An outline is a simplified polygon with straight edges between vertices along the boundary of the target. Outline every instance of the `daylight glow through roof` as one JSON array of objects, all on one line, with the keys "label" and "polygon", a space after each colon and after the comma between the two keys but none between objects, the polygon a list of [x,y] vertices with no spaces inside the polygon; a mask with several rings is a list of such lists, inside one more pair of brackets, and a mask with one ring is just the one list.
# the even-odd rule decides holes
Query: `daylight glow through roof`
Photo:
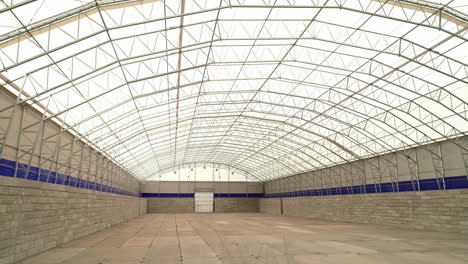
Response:
[{"label": "daylight glow through roof", "polygon": [[210,163],[228,166],[261,181],[292,175],[464,134],[468,131],[467,105],[468,99],[468,21],[465,0],[441,1],[390,0],[218,1],[191,0],[173,1],[103,1],[46,0],[6,1],[0,1],[0,84],[19,97],[17,104],[26,103],[45,113],[44,118],[53,120],[69,131],[85,138],[97,149],[141,179],[158,178],[162,172],[183,164]]}]

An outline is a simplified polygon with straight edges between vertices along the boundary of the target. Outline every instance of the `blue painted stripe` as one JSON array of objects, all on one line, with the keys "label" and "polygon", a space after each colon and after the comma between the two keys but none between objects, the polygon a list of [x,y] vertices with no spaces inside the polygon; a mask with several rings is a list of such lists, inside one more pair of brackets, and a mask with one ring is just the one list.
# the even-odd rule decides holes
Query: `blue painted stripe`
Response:
[{"label": "blue painted stripe", "polygon": [[[130,196],[152,197],[163,198],[190,198],[194,197],[194,193],[171,193],[167,194],[161,193],[146,193],[138,194],[115,188],[105,185],[47,170],[32,166],[28,168],[27,164],[19,163],[4,159],[0,159],[0,176],[15,177],[15,169],[17,168],[16,178],[18,178],[63,185],[79,188]],[[346,195],[371,193],[402,192],[417,191],[417,184],[410,181],[399,181],[401,182],[361,185],[332,188],[305,190],[293,192],[277,193],[264,195],[260,193],[218,193],[214,194],[214,198],[273,198],[288,197],[311,196]],[[468,188],[468,176],[444,177],[446,189],[464,189]],[[442,184],[441,179],[434,178],[419,180],[419,185],[420,191],[440,190]]]},{"label": "blue painted stripe", "polygon": [[[148,198],[194,198],[194,193],[141,193],[141,197]],[[263,197],[263,193],[215,193],[213,198],[259,198]]]},{"label": "blue painted stripe", "polygon": [[[290,197],[313,196],[345,195],[358,194],[375,193],[398,192],[402,192],[417,191],[417,183],[413,183],[412,181],[401,181],[399,182],[391,183],[373,184],[352,186],[322,189],[306,190],[291,192],[265,194],[263,198],[279,198]],[[454,176],[452,177],[444,177],[446,190],[455,189],[464,189],[468,188],[468,176]],[[434,178],[430,179],[423,179],[419,180],[420,191],[440,190],[439,186],[443,186],[441,179]]]},{"label": "blue painted stripe", "polygon": [[141,193],[141,197],[146,198],[193,198],[195,194],[191,193]]},{"label": "blue painted stripe", "polygon": [[129,196],[139,197],[139,193],[134,193],[105,185],[90,181],[66,175],[56,172],[32,166],[28,168],[27,164],[19,163],[4,159],[0,159],[0,176],[11,177],[15,177],[15,171],[17,168],[16,178],[24,179],[68,186],[77,188],[93,190],[97,191]]},{"label": "blue painted stripe", "polygon": [[214,198],[259,198],[263,197],[263,194],[261,193],[215,193],[214,196]]}]

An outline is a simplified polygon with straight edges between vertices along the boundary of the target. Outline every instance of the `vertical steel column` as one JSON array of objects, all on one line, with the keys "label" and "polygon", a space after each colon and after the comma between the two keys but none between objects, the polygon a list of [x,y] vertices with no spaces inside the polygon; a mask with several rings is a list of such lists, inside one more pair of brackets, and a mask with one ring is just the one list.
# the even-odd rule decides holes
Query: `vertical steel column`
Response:
[{"label": "vertical steel column", "polygon": [[[49,182],[50,176],[52,171],[56,172],[55,173],[55,177],[54,181],[56,184],[58,177],[58,171],[59,155],[61,148],[60,148],[62,136],[62,132],[58,134],[58,139],[56,142],[52,158],[54,162],[51,161],[47,175],[47,176],[46,182]],[[60,126],[59,131],[63,128],[61,127]],[[42,167],[40,162],[40,169]],[[42,152],[41,150],[41,154],[42,156]],[[41,148],[42,150],[42,145]]]},{"label": "vertical steel column", "polygon": [[[18,166],[20,149],[21,137],[21,133],[19,133],[18,136],[16,143],[15,163],[15,168],[13,177],[17,177],[18,175]],[[24,116],[24,109],[22,106],[18,106],[20,107],[20,111],[19,126],[19,130],[20,132],[22,127]]]},{"label": "vertical steel column", "polygon": [[352,189],[353,183],[352,170],[349,169],[348,166],[352,166],[348,163],[346,164],[344,164],[340,165],[344,172],[343,174],[345,179],[346,186],[348,189],[348,194],[353,194],[354,192],[353,187]]},{"label": "vertical steel column", "polygon": [[[395,152],[393,153],[392,153],[382,156],[385,161],[386,161],[389,172],[389,174],[391,178],[393,191],[395,192],[399,192],[399,185],[398,168],[397,157]],[[389,155],[392,157],[388,158],[387,159],[387,155]]]},{"label": "vertical steel column", "polygon": [[365,165],[366,163],[370,165],[370,170],[372,174],[374,180],[374,184],[375,192],[380,194],[381,190],[382,176],[380,164],[380,160],[378,156],[376,157],[370,158],[366,160],[367,162],[363,164]]},{"label": "vertical steel column", "polygon": [[[71,170],[72,164],[71,166],[73,156],[74,154],[74,150],[75,146],[76,138],[72,138],[72,143],[70,152],[67,163],[65,173],[66,176],[71,176]],[[67,184],[70,185],[70,178]]]},{"label": "vertical steel column", "polygon": [[408,167],[414,191],[420,191],[419,172],[418,163],[418,159],[417,150],[413,148],[402,151],[407,159],[408,165]]},{"label": "vertical steel column", "polygon": [[[95,183],[94,190],[96,190],[98,186],[99,182],[98,178],[99,179],[100,178],[99,176],[103,177],[102,176],[102,172],[100,172],[100,163],[101,157],[97,152],[96,155],[96,160],[95,171],[96,169],[95,176]],[[102,185],[102,178],[100,180]]]},{"label": "vertical steel column", "polygon": [[[342,194],[342,190],[343,184],[341,171],[340,166],[336,166],[332,167],[332,172],[334,176],[336,185],[337,193],[341,195]],[[337,179],[338,177],[338,181]]]},{"label": "vertical steel column", "polygon": [[178,170],[178,174],[177,172],[178,176],[178,197],[180,197],[181,185],[180,187],[181,182],[181,178],[179,177],[181,177],[180,172],[181,174],[181,166],[179,163]]},{"label": "vertical steel column", "polygon": [[109,160],[106,161],[108,162],[110,169],[110,185],[113,190],[116,186],[116,181],[115,177],[116,172],[115,167]]},{"label": "vertical steel column", "polygon": [[21,106],[14,106],[13,107],[11,111],[11,115],[9,117],[0,117],[0,120],[8,119],[8,124],[7,124],[6,128],[5,133],[0,139],[0,158],[1,160],[3,156],[3,152],[6,146],[7,142],[8,139],[11,133],[10,132],[13,121],[16,113],[16,109],[19,107],[21,108]]},{"label": "vertical steel column", "polygon": [[103,186],[107,186],[106,187],[110,186],[110,168],[107,158],[103,157],[103,166],[105,166],[105,171],[104,169],[103,177],[104,181]]},{"label": "vertical steel column", "polygon": [[315,171],[311,171],[313,172],[310,172],[310,176],[312,180],[312,185],[313,185],[312,189],[313,191],[313,195],[315,192],[315,190],[319,189],[319,187],[317,183],[317,179],[315,175]]},{"label": "vertical steel column", "polygon": [[467,141],[467,137],[460,137],[456,138],[456,142],[457,141],[459,146],[460,152],[464,165],[465,173],[465,175],[467,178],[468,181],[468,150],[465,146]]},{"label": "vertical steel column", "polygon": [[444,190],[446,189],[445,182],[445,173],[443,161],[442,157],[441,146],[439,142],[433,144],[427,145],[427,149],[430,151],[434,168],[434,171],[436,176],[438,189],[440,190]]},{"label": "vertical steel column", "polygon": [[[28,161],[25,177],[27,180],[29,174],[32,161],[36,151],[36,146],[40,145],[39,149],[42,151],[42,145],[44,130],[45,123],[44,120],[41,120],[38,130],[36,132],[36,136],[33,144],[30,151],[30,155]],[[40,181],[41,165],[40,160],[41,162],[41,151],[39,154],[38,174],[37,181]],[[22,134],[28,132],[21,129],[20,130],[19,136],[23,135]],[[34,131],[31,132],[34,133]],[[27,151],[25,154],[26,155]]]},{"label": "vertical steel column", "polygon": [[360,181],[359,184],[361,191],[361,193],[365,193],[367,192],[365,187],[367,184],[365,170],[365,164],[364,160],[359,161],[359,160],[357,161],[352,163],[352,167],[353,167],[356,169],[357,177]]},{"label": "vertical steel column", "polygon": [[82,175],[83,157],[83,153],[85,146],[80,144],[80,157],[78,169],[77,176],[78,180],[77,181],[77,186],[78,188],[82,179],[83,179]]}]

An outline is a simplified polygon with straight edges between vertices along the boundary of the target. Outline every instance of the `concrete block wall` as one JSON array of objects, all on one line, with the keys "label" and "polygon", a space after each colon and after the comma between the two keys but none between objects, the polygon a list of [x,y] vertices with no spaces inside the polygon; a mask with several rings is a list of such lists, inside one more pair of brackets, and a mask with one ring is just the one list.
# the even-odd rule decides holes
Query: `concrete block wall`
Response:
[{"label": "concrete block wall", "polygon": [[136,197],[120,195],[41,182],[8,177],[0,177],[0,264],[7,264],[12,263],[70,241],[93,233],[138,216],[145,211],[140,209],[140,203],[144,204],[144,199]]},{"label": "concrete block wall", "polygon": [[140,198],[139,203],[139,215],[143,215],[147,213],[148,210],[147,199],[143,198]]},{"label": "concrete block wall", "polygon": [[192,182],[166,181],[149,181],[144,184],[141,189],[142,195],[148,199],[148,213],[189,213],[195,211],[194,205],[195,201],[193,197],[195,192],[200,191],[215,192],[214,205],[214,212],[258,212],[258,199],[263,193],[263,182],[212,182],[208,181]]},{"label": "concrete block wall", "polygon": [[194,198],[147,198],[147,212],[150,213],[192,213],[195,211],[194,206],[195,203]]},{"label": "concrete block wall", "polygon": [[278,200],[282,199],[284,215],[305,217],[326,220],[393,225],[435,231],[454,232],[468,235],[468,189],[461,189],[457,190],[434,191],[414,192],[385,193],[350,195],[320,196],[262,199],[260,203],[260,212],[264,212],[274,214],[281,210]]},{"label": "concrete block wall", "polygon": [[218,212],[222,213],[227,212],[258,212],[259,210],[259,199],[257,198],[215,198],[214,201],[214,212]]},{"label": "concrete block wall", "polygon": [[282,201],[281,198],[270,198],[268,199],[260,199],[259,202],[259,212],[264,213],[275,215],[282,215],[281,206]]}]

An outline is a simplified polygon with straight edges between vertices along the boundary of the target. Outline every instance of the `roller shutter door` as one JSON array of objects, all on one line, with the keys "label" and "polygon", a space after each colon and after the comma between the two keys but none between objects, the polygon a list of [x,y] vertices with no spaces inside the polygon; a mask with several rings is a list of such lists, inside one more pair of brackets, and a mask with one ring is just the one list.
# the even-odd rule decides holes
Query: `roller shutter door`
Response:
[{"label": "roller shutter door", "polygon": [[195,212],[213,212],[214,196],[213,192],[196,192],[195,195]]}]

